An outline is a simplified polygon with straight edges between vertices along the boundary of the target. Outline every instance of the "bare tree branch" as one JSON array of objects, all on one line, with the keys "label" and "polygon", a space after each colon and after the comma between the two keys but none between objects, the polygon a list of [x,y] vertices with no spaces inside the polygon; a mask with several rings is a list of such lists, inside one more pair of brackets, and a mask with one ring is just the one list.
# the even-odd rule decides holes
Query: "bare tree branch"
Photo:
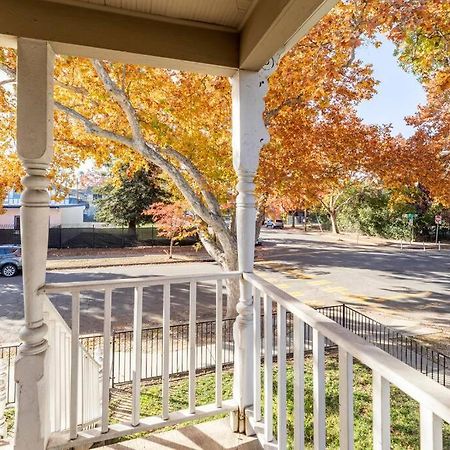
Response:
[{"label": "bare tree branch", "polygon": [[264,122],[266,126],[270,124],[271,120],[276,116],[277,116],[282,109],[288,106],[292,107],[301,104],[303,100],[301,95],[291,98],[289,98],[280,103],[280,105],[264,113]]},{"label": "bare tree branch", "polygon": [[15,83],[15,79],[5,79],[7,80],[0,81],[0,86],[6,85],[8,84]]},{"label": "bare tree branch", "polygon": [[5,73],[8,78],[15,81],[16,77],[16,73],[15,70],[11,69],[10,67],[3,63],[0,63],[0,70],[4,73]]},{"label": "bare tree branch", "polygon": [[194,180],[197,184],[201,191],[210,210],[219,217],[221,218],[220,207],[215,196],[211,192],[207,183],[204,176],[192,162],[190,159],[173,148],[171,147],[162,148],[162,152],[174,158],[181,164],[188,169],[189,174]]},{"label": "bare tree branch", "polygon": [[131,102],[125,92],[121,89],[118,86],[111,78],[103,63],[98,60],[92,60],[92,64],[103,84],[105,88],[110,94],[115,101],[120,105],[126,116],[132,131],[133,139],[143,147],[145,144],[145,140],[141,131],[138,117],[135,109],[132,105]]},{"label": "bare tree branch", "polygon": [[129,147],[133,147],[133,142],[131,139],[108,130],[103,129],[87,118],[73,109],[64,105],[59,102],[55,101],[54,103],[56,108],[64,112],[71,117],[83,123],[84,126],[87,132],[96,136],[99,137],[111,140],[122,145]]},{"label": "bare tree branch", "polygon": [[59,87],[81,95],[86,96],[88,95],[88,91],[85,88],[77,86],[68,85],[64,83],[63,83],[57,79],[54,79],[54,84]]}]

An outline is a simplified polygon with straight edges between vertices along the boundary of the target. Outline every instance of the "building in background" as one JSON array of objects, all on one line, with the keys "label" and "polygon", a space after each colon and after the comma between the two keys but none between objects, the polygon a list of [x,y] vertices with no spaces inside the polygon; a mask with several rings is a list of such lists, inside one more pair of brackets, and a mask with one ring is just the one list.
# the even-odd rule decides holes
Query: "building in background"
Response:
[{"label": "building in background", "polygon": [[[85,210],[89,205],[86,201],[80,200],[75,197],[69,196],[60,201],[51,200],[50,205],[49,227],[68,226],[78,226],[83,224],[83,215]],[[0,228],[9,228],[20,229],[20,193],[11,191],[6,198],[3,204],[3,213],[0,214]]]}]

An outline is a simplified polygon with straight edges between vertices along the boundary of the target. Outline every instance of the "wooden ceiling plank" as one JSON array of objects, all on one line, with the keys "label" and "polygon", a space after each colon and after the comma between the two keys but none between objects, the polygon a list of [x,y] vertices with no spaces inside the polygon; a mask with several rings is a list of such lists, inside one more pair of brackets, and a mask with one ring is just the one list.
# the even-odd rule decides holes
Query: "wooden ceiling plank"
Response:
[{"label": "wooden ceiling plank", "polygon": [[140,17],[126,16],[96,9],[90,9],[64,4],[35,0],[0,0],[0,34],[8,36],[24,37],[45,40],[54,43],[54,48],[64,53],[90,57],[97,56],[102,50],[114,60],[126,59],[151,64],[154,59],[163,67],[168,66],[175,69],[192,70],[210,73],[231,74],[238,67],[239,55],[239,37],[238,33],[162,21]]}]

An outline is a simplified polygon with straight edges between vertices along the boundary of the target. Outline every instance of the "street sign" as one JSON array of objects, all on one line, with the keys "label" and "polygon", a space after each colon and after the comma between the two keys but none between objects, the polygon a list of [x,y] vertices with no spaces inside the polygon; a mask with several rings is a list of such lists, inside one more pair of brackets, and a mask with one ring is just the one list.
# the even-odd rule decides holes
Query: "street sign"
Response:
[{"label": "street sign", "polygon": [[442,223],[442,216],[440,215],[435,215],[435,222],[437,225]]}]

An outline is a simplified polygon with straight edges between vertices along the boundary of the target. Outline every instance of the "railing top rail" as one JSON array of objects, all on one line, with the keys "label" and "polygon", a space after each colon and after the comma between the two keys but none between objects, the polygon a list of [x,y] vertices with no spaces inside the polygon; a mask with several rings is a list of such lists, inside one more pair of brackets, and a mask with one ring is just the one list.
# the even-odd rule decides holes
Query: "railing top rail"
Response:
[{"label": "railing top rail", "polygon": [[167,284],[176,284],[187,283],[193,281],[201,282],[206,281],[213,281],[223,279],[239,278],[242,274],[236,271],[234,272],[222,272],[202,274],[163,276],[153,275],[155,276],[118,279],[78,282],[56,283],[45,284],[39,291],[39,293],[51,294],[56,293],[65,293],[85,291],[114,289],[157,286]]},{"label": "railing top rail", "polygon": [[424,375],[360,337],[308,306],[300,302],[294,297],[274,286],[257,275],[250,273],[244,273],[243,277],[261,291],[266,294],[274,301],[280,304],[296,316],[373,370],[379,373],[391,383],[399,388],[415,400],[423,404],[446,422],[450,423],[450,390]]}]

